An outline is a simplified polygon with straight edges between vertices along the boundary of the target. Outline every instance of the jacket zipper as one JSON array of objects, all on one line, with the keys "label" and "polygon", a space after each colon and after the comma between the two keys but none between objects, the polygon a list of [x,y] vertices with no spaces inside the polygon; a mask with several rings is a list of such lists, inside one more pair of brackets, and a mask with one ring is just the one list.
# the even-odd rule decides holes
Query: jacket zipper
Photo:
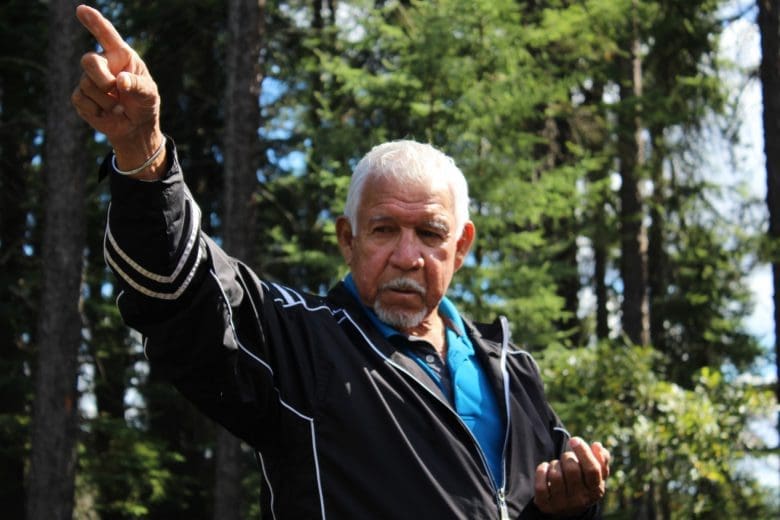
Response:
[{"label": "jacket zipper", "polygon": [[510,428],[510,418],[508,400],[508,387],[507,374],[505,369],[506,349],[508,341],[508,324],[506,318],[501,315],[500,319],[502,326],[501,359],[500,363],[504,386],[504,401],[506,409],[506,420],[504,443],[501,457],[502,477],[503,481],[500,486],[496,483],[490,470],[483,450],[469,428],[450,404],[443,400],[403,367],[397,364],[390,358],[382,355],[384,359],[398,370],[410,377],[428,393],[443,404],[451,411],[467,434],[476,448],[483,466],[494,491],[500,520],[510,520],[506,500],[505,490],[506,474],[506,450]]},{"label": "jacket zipper", "polygon": [[500,370],[503,380],[505,413],[506,417],[506,425],[501,460],[502,480],[501,485],[497,491],[497,496],[500,515],[501,520],[509,520],[509,515],[507,506],[505,493],[506,481],[506,453],[511,425],[511,418],[509,400],[509,386],[508,373],[506,369],[506,354],[508,349],[509,333],[509,328],[508,321],[504,316],[500,316],[500,320],[502,332],[500,362]]},{"label": "jacket zipper", "polygon": [[497,494],[498,503],[499,507],[500,517],[501,520],[508,520],[510,519],[506,503],[506,499],[503,485],[498,491]]},{"label": "jacket zipper", "polygon": [[409,375],[437,399],[446,405],[447,407],[457,418],[462,427],[467,433],[480,456],[480,459],[490,482],[493,488],[498,508],[500,520],[509,520],[509,516],[506,502],[505,489],[505,469],[506,439],[508,438],[509,424],[509,417],[507,414],[507,424],[505,430],[505,439],[501,457],[502,476],[503,480],[500,486],[495,481],[489,467],[483,450],[476,439],[474,435],[465,423],[453,408],[447,403],[443,401],[420,382],[410,374]]}]

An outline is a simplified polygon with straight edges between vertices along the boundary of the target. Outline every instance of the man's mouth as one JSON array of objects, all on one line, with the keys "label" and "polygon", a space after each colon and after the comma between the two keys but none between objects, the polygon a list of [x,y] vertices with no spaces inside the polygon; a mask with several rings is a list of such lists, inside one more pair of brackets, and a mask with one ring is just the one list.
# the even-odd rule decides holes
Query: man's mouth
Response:
[{"label": "man's mouth", "polygon": [[398,278],[386,283],[381,286],[379,290],[384,290],[404,294],[414,294],[424,296],[425,294],[425,288],[419,283],[414,280],[406,278]]}]

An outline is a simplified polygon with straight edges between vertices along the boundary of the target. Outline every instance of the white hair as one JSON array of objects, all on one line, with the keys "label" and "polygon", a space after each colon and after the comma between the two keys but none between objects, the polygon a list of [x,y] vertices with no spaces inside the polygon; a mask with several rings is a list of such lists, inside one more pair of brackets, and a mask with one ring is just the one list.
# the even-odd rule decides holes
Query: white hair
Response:
[{"label": "white hair", "polygon": [[366,183],[369,177],[388,177],[404,183],[416,183],[438,179],[444,180],[449,188],[452,197],[455,222],[454,229],[460,234],[469,218],[469,205],[468,184],[463,174],[452,158],[430,145],[410,140],[400,140],[383,143],[373,147],[359,162],[353,171],[347,196],[344,213],[354,232],[357,228],[357,213]]}]

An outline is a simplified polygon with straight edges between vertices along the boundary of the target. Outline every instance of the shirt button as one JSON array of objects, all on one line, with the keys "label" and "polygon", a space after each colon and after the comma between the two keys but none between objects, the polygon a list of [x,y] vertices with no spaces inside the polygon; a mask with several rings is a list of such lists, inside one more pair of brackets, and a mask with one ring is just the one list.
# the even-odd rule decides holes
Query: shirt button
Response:
[{"label": "shirt button", "polygon": [[432,363],[435,361],[435,357],[431,354],[427,354],[429,355],[426,355],[426,362],[431,363]]}]

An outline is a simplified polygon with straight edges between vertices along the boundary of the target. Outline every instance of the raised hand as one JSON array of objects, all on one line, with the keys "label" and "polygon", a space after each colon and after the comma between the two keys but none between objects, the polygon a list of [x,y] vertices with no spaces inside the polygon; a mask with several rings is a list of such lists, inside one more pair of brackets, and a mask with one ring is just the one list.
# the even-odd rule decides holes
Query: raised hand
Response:
[{"label": "raised hand", "polygon": [[575,437],[568,442],[572,451],[565,452],[560,459],[542,463],[537,466],[535,480],[535,495],[534,500],[539,510],[549,515],[574,516],[581,513],[604,497],[606,489],[606,480],[609,475],[610,453],[599,443],[587,444],[582,439]]},{"label": "raised hand", "polygon": [[[103,49],[103,53],[87,52],[81,59],[83,74],[71,97],[71,101],[79,115],[96,130],[104,133],[115,149],[117,165],[123,169],[132,169],[144,163],[161,145],[163,138],[160,128],[160,97],[155,83],[142,59],[121,37],[113,25],[96,10],[81,4],[76,11],[77,18],[96,39]],[[156,162],[137,177],[156,178],[156,171],[165,160],[162,153]]]}]

